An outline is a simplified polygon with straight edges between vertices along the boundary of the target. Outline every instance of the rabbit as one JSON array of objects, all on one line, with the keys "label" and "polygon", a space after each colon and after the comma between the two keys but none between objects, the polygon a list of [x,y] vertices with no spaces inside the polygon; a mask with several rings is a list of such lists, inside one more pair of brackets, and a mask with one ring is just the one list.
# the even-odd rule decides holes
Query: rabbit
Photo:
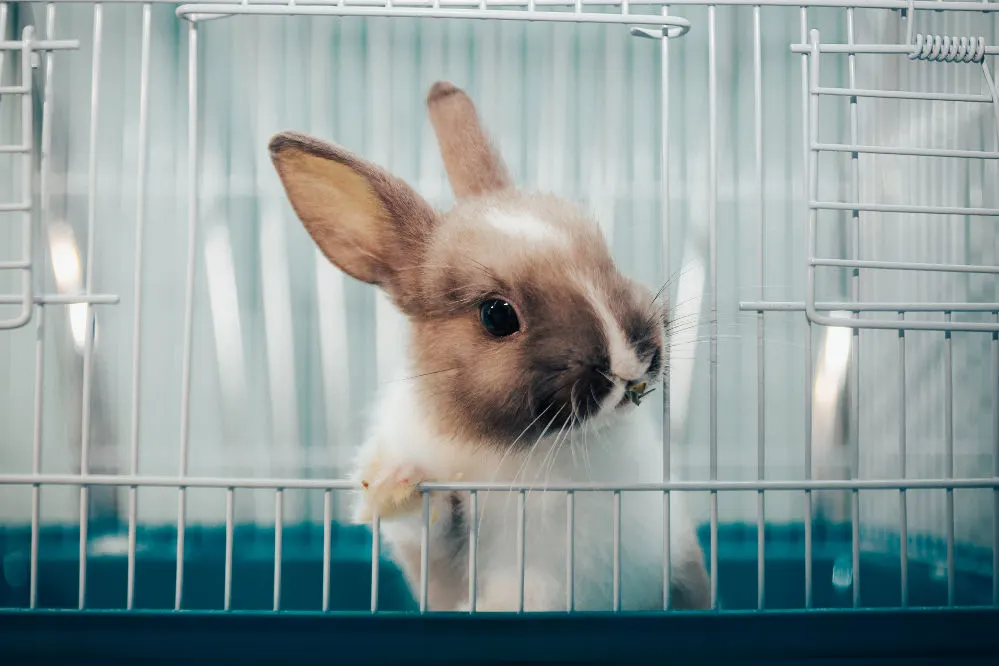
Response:
[{"label": "rabbit", "polygon": [[[354,478],[361,486],[353,520],[364,523],[378,515],[384,540],[414,593],[421,589],[422,500],[417,484],[428,482],[538,483],[543,484],[660,482],[662,465],[661,441],[650,404],[641,405],[642,388],[654,385],[663,372],[666,310],[651,292],[618,272],[598,224],[574,205],[552,195],[519,191],[481,124],[474,104],[464,91],[443,80],[433,85],[427,97],[428,110],[456,202],[450,211],[438,212],[404,182],[343,148],[292,132],[279,133],[268,143],[272,161],[294,210],[322,253],[348,276],[380,287],[410,323],[405,366],[379,393],[368,435],[358,451]],[[475,610],[485,612],[607,610],[614,608],[613,498],[609,492],[574,492],[572,590],[567,589],[568,513],[566,493],[534,490],[524,494],[523,559],[520,552],[520,510],[517,492],[478,491],[475,517],[469,492],[434,492],[429,495],[427,606],[430,610],[469,611],[469,526],[477,519]],[[664,600],[664,500],[660,492],[623,492],[620,497],[620,609],[662,609]],[[701,549],[679,493],[670,494],[671,604],[679,610],[710,607],[709,580]]]}]

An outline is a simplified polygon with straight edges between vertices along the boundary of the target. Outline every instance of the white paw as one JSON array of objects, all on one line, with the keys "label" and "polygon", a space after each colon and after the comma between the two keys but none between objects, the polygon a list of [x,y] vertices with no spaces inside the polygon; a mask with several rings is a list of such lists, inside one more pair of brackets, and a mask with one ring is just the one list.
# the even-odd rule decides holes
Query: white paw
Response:
[{"label": "white paw", "polygon": [[375,456],[357,474],[362,486],[362,500],[356,519],[361,522],[370,522],[376,513],[382,519],[417,512],[422,508],[420,494],[416,486],[420,483],[433,480],[423,468],[410,462],[403,463],[387,461]]}]

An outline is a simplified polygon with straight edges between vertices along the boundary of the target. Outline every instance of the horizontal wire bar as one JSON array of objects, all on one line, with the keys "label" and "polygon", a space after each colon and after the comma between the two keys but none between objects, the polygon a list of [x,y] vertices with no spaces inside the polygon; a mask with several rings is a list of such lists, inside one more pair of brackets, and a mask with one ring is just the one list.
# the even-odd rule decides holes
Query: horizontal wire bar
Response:
[{"label": "horizontal wire bar", "polygon": [[[902,44],[857,44],[853,45],[841,44],[818,44],[819,53],[836,54],[861,54],[908,55],[914,51],[914,46]],[[791,53],[806,54],[811,52],[812,46],[805,44],[792,44]],[[984,51],[986,55],[999,55],[999,46],[987,46]],[[950,9],[950,5],[955,3],[947,3],[947,9]],[[980,8],[987,6],[979,4]],[[999,3],[995,3],[998,7]]]},{"label": "horizontal wire bar", "polygon": [[986,103],[991,103],[991,96],[985,95],[901,91],[846,88],[823,87],[814,87],[811,93],[820,95],[871,98],[903,99],[925,101],[971,102]]},{"label": "horizontal wire bar", "polygon": [[23,270],[31,267],[31,261],[0,261],[0,270]]},{"label": "horizontal wire bar", "polygon": [[[999,303],[913,303],[907,302],[881,303],[817,302],[814,309],[822,311],[877,312],[975,312],[993,313],[999,312]],[[739,309],[743,311],[756,312],[772,311],[777,312],[799,312],[805,310],[805,302],[793,302],[775,301],[771,302],[749,301],[739,301]]]},{"label": "horizontal wire bar", "polygon": [[[574,484],[566,483],[513,483],[491,482],[475,483],[467,482],[425,483],[418,486],[419,490],[459,492],[477,491],[488,492],[585,492],[744,491],[774,490],[779,491],[835,490],[968,489],[999,489],[999,477],[982,478],[927,479],[802,480],[732,481],[673,481],[666,483],[645,483],[619,484],[588,482]],[[360,483],[350,480],[251,478],[243,479],[210,477],[131,475],[110,475],[30,474],[0,474],[0,485],[116,486],[187,488],[288,489],[361,490]]]},{"label": "horizontal wire bar", "polygon": [[[583,7],[620,7],[624,5],[660,7],[665,6],[750,6],[773,7],[820,7],[866,9],[907,9],[908,3],[904,0],[680,0],[676,1],[652,0],[580,0],[579,5]],[[456,7],[528,7],[533,6],[574,7],[577,0],[345,0],[342,6],[419,7]],[[999,6],[972,2],[947,2],[947,11],[971,11],[987,13],[999,11]],[[327,5],[340,4],[341,0],[292,0],[285,3],[271,3],[282,5]],[[213,0],[209,3],[196,0],[187,4],[194,6],[206,4],[238,5],[246,0]],[[941,9],[937,1],[921,0],[914,3],[914,9],[932,9],[937,11]],[[109,4],[124,3],[139,3],[147,0],[106,0]],[[150,0],[155,4],[176,4],[176,0]],[[77,2],[92,3],[94,0],[60,0],[60,2]]]},{"label": "horizontal wire bar", "polygon": [[586,23],[665,26],[673,29],[668,36],[675,38],[687,33],[691,26],[689,20],[677,17],[652,15],[552,12],[490,9],[453,9],[391,6],[367,7],[353,7],[333,5],[237,5],[215,4],[185,4],[177,7],[176,14],[179,18],[195,21],[214,15],[264,15],[335,16],[458,19],[479,19],[571,23]]},{"label": "horizontal wire bar", "polygon": [[999,274],[999,266],[948,264],[941,264],[906,262],[896,262],[861,260],[822,259],[811,259],[810,264],[816,266],[850,268],[862,268],[892,270],[905,270],[943,272]]},{"label": "horizontal wire bar", "polygon": [[814,143],[810,149],[822,152],[860,153],[871,154],[929,157],[976,159],[999,159],[999,152],[963,150],[929,149],[917,149],[894,147],[862,145]]},{"label": "horizontal wire bar", "polygon": [[[23,203],[0,203],[0,213],[5,212],[22,212],[30,209],[30,205]],[[16,152],[5,150],[6,146],[0,146],[0,153],[11,152]]]},{"label": "horizontal wire bar", "polygon": [[[80,45],[79,40],[31,40],[30,44],[33,51],[71,50],[78,49]],[[15,41],[5,40],[0,40],[0,51],[19,51],[24,49],[24,42],[20,40]],[[88,3],[93,5],[93,2]]]},{"label": "horizontal wire bar", "polygon": [[23,86],[0,86],[0,94],[27,94],[30,92],[30,88]]},{"label": "horizontal wire bar", "polygon": [[[115,305],[119,303],[121,298],[117,295],[105,294],[84,294],[74,295],[52,294],[42,294],[33,297],[34,303],[42,305],[64,305],[86,303],[97,305]],[[23,302],[23,297],[19,295],[0,294],[0,305],[19,304]]]},{"label": "horizontal wire bar", "polygon": [[890,204],[871,204],[818,201],[809,201],[809,207],[819,210],[835,210],[894,213],[923,214],[963,215],[980,216],[999,216],[999,209],[991,208],[948,207],[928,206],[914,206]]},{"label": "horizontal wire bar", "polygon": [[893,320],[880,320],[846,317],[828,316],[819,314],[816,310],[805,307],[806,316],[809,321],[818,325],[856,329],[902,330],[980,332],[994,332],[999,331],[999,324],[978,322],[928,321],[914,321],[908,320],[903,323]]}]

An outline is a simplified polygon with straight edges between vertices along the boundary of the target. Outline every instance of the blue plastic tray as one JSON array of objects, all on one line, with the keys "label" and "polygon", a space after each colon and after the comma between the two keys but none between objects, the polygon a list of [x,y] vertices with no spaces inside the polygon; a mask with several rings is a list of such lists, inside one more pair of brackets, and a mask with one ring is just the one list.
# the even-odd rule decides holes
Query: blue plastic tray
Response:
[{"label": "blue plastic tray", "polygon": [[[909,602],[913,609],[900,611],[900,567],[896,556],[863,553],[860,568],[862,610],[852,610],[849,527],[817,525],[813,537],[813,605],[821,610],[804,611],[804,548],[801,528],[767,526],[766,613],[756,612],[756,527],[720,526],[718,582],[725,613],[566,614],[474,617],[452,614],[419,615],[398,570],[388,561],[380,563],[380,614],[370,616],[370,533],[363,528],[337,527],[333,533],[330,597],[333,613],[319,614],[322,596],[322,526],[287,526],[283,533],[281,613],[273,614],[273,531],[241,526],[235,530],[231,612],[221,612],[224,580],[224,531],[216,528],[189,528],[186,535],[183,613],[173,613],[176,535],[171,529],[139,531],[133,612],[125,612],[127,561],[121,552],[88,555],[87,612],[75,612],[78,586],[78,532],[74,529],[43,530],[39,549],[38,610],[28,611],[28,530],[0,528],[0,609],[0,647],[0,664],[57,659],[62,663],[180,662],[231,663],[500,663],[542,661],[601,663],[811,663],[863,659],[873,663],[999,663],[999,609],[991,606],[991,576],[979,572],[983,553],[961,552],[958,561],[970,565],[955,577],[955,603],[962,608],[941,609],[947,599],[946,578],[937,566],[913,561],[909,566]],[[119,525],[90,530],[91,534],[120,533]]]}]

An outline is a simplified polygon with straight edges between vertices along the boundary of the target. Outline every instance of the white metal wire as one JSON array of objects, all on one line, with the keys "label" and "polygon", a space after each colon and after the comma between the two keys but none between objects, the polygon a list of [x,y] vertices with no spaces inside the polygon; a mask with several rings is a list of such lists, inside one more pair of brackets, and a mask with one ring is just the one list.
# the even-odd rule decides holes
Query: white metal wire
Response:
[{"label": "white metal wire", "polygon": [[[662,177],[653,194],[668,203],[683,189],[670,186],[671,175],[693,167],[676,158],[675,143],[685,139],[669,128],[677,95],[669,95],[681,66],[692,59],[667,38],[703,31],[706,112],[700,141],[705,144],[706,303],[702,317],[707,329],[705,480],[675,481],[671,399],[664,399],[662,484],[424,483],[418,603],[421,611],[430,611],[431,491],[470,492],[468,607],[474,612],[480,555],[478,551],[478,492],[517,492],[520,611],[529,597],[526,494],[535,490],[566,492],[566,608],[575,607],[575,518],[579,493],[611,492],[612,609],[622,608],[622,568],[628,551],[622,552],[621,503],[630,492],[662,493],[665,525],[663,562],[665,608],[671,607],[670,493],[704,493],[708,501],[711,606],[719,608],[719,525],[728,493],[754,492],[757,501],[745,511],[756,522],[757,608],[767,607],[766,535],[774,491],[792,491],[805,527],[805,606],[812,606],[816,558],[812,520],[821,492],[844,492],[851,524],[852,605],[861,605],[862,526],[870,519],[865,509],[862,511],[862,492],[889,491],[897,493],[902,605],[908,604],[909,529],[915,529],[917,492],[937,491],[944,497],[942,533],[946,541],[947,603],[954,604],[961,518],[956,490],[990,493],[993,509],[993,599],[999,604],[999,380],[994,380],[990,426],[993,434],[986,444],[994,465],[975,477],[958,471],[961,414],[955,382],[959,361],[952,332],[992,333],[987,345],[995,377],[999,377],[999,302],[873,300],[863,271],[907,271],[922,276],[928,273],[955,273],[990,280],[994,288],[999,270],[994,264],[886,260],[876,258],[877,244],[860,244],[868,226],[882,213],[912,216],[999,216],[999,210],[987,204],[870,203],[862,198],[862,156],[996,162],[997,150],[879,144],[871,140],[861,121],[860,99],[999,106],[992,94],[946,91],[875,90],[862,75],[863,57],[889,58],[915,52],[923,59],[981,61],[999,51],[983,41],[948,41],[923,34],[908,44],[865,44],[856,39],[862,13],[880,9],[940,9],[937,2],[771,0],[675,0],[668,5],[643,1],[585,2],[581,0],[395,0],[392,2],[224,3],[190,2],[177,8],[176,15],[192,21],[186,30],[186,263],[183,265],[182,321],[173,328],[180,353],[179,448],[173,473],[141,473],[140,451],[148,451],[143,440],[142,387],[147,368],[142,295],[148,279],[148,224],[154,212],[147,203],[153,189],[152,139],[155,4],[142,2],[139,25],[136,172],[130,175],[136,195],[134,203],[135,263],[133,269],[127,474],[93,474],[89,455],[94,307],[88,307],[82,379],[80,474],[44,471],[45,332],[51,305],[119,303],[119,296],[98,293],[94,271],[105,258],[102,254],[106,222],[96,204],[99,198],[98,137],[107,99],[101,99],[108,58],[101,51],[114,37],[103,24],[116,2],[95,6],[92,16],[89,140],[86,171],[86,269],[83,294],[44,294],[28,279],[28,292],[0,294],[0,304],[20,306],[19,327],[34,315],[34,401],[30,473],[0,468],[0,489],[31,489],[31,606],[36,607],[42,490],[66,488],[79,493],[79,608],[87,603],[89,492],[98,486],[128,490],[127,608],[134,608],[140,491],[169,490],[177,502],[174,608],[184,608],[185,533],[192,520],[195,496],[189,491],[206,488],[225,490],[225,581],[222,608],[232,609],[235,525],[240,519],[236,498],[255,490],[273,491],[274,530],[273,611],[281,610],[285,520],[293,505],[289,490],[323,490],[322,611],[330,610],[335,491],[357,490],[353,481],[287,477],[275,473],[227,475],[191,473],[191,455],[201,446],[192,414],[196,388],[198,230],[207,220],[199,193],[212,187],[204,182],[203,106],[212,98],[201,48],[210,49],[210,29],[203,19],[244,14],[363,17],[434,18],[641,26],[633,34],[660,39],[660,141],[654,149]],[[727,379],[721,285],[726,281],[720,245],[727,233],[734,233],[726,218],[728,200],[727,161],[730,148],[721,82],[731,52],[730,7],[752,8],[752,25],[736,28],[751,36],[751,195],[746,199],[758,221],[752,232],[759,244],[749,280],[759,280],[743,291],[756,301],[738,300],[738,309],[753,314],[749,332],[756,403],[748,409],[756,420],[755,434],[747,435],[751,479],[728,478],[726,409],[722,396]],[[774,207],[768,192],[766,114],[775,103],[766,93],[762,8],[786,8],[799,19],[800,42],[786,50],[800,56],[805,196],[794,205],[808,219],[808,286],[804,300],[779,300],[788,291],[772,288],[768,245],[776,240],[767,223]],[[766,361],[776,345],[769,338],[767,313],[806,313],[803,357],[795,352],[805,382],[803,433],[795,434],[794,450],[803,454],[803,480],[767,471],[783,452],[771,440],[773,407],[781,394],[769,385],[775,375]],[[849,449],[849,474],[840,479],[814,478],[824,452],[812,424],[825,408],[812,391],[822,369],[815,356],[827,326],[850,327],[850,393],[845,408],[851,419],[845,439]],[[897,374],[886,374],[897,402],[898,469],[876,478],[859,473],[870,440],[862,430],[860,415],[870,408],[861,368],[878,361],[876,350],[882,348],[866,337],[862,357],[860,328],[897,330]],[[936,331],[944,367],[938,406],[945,427],[939,450],[945,463],[936,473],[908,479],[910,418],[916,411],[912,375],[922,359],[916,331]],[[62,56],[52,52],[77,48],[76,40],[56,40],[55,2],[47,7],[45,40],[34,40],[27,29],[20,42],[0,41],[0,51],[22,50],[22,83],[0,88],[0,95],[22,95],[26,118],[31,117],[32,88],[30,67],[34,53],[43,52],[46,65],[39,188],[42,218],[47,224],[52,211],[46,208],[54,62]],[[850,231],[847,258],[820,258],[819,211],[843,212]],[[845,10],[847,44],[827,44],[813,31],[815,6]],[[848,116],[843,137],[820,141],[820,98],[844,99]],[[0,214],[22,214],[30,238],[33,137],[26,122],[23,147],[8,150],[29,162],[25,200],[0,205]],[[842,199],[827,199],[821,188],[827,156],[848,156]],[[848,269],[843,300],[820,300],[816,269]],[[672,278],[670,228],[685,217],[671,215],[669,206],[661,206],[662,281]],[[379,561],[383,552],[378,517],[372,530],[371,612],[379,610]],[[845,78],[834,85],[820,85],[820,63],[846,55]],[[992,16],[999,7],[990,3],[948,2],[946,9]],[[0,263],[0,269],[30,273],[35,262],[28,245],[23,257]],[[674,385],[668,371],[663,386],[666,395]],[[973,322],[954,315],[977,315]]]}]

